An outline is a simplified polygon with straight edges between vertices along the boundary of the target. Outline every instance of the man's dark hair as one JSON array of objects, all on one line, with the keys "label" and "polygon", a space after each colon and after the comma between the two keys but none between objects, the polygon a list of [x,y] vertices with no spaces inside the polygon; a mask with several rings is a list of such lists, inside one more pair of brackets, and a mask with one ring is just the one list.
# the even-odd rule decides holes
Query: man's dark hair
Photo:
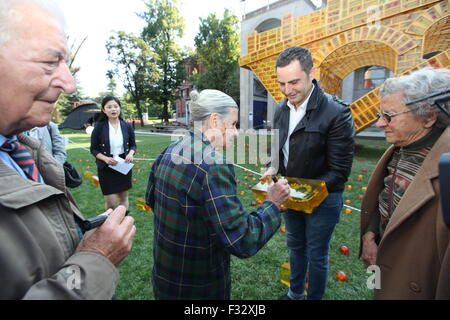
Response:
[{"label": "man's dark hair", "polygon": [[310,51],[306,48],[299,46],[294,46],[288,48],[281,52],[277,59],[276,64],[276,68],[280,67],[284,67],[288,65],[295,60],[298,60],[300,64],[302,69],[305,73],[309,73],[313,66],[313,62],[312,57]]}]

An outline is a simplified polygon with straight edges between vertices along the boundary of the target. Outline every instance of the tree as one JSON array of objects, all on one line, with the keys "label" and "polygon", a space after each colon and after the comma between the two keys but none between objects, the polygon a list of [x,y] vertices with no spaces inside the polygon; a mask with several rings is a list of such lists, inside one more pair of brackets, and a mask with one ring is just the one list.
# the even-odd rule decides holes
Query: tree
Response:
[{"label": "tree", "polygon": [[[76,83],[77,90],[74,93],[70,94],[62,94],[59,98],[57,102],[56,107],[57,112],[54,115],[54,120],[57,121],[59,120],[59,116],[61,116],[65,118],[73,109],[74,105],[74,103],[85,99],[82,88],[78,85],[78,81],[75,76],[74,76]],[[58,113],[59,115],[56,114]]]},{"label": "tree", "polygon": [[200,17],[200,24],[199,31],[195,37],[195,43],[198,61],[203,67],[203,72],[192,77],[193,84],[200,90],[208,88],[223,91],[239,102],[239,66],[238,61],[240,54],[238,26],[238,18],[227,9],[224,10],[223,19],[219,19],[215,13],[209,14],[206,19]]},{"label": "tree", "polygon": [[116,96],[116,92],[115,92],[117,88],[117,84],[114,78],[115,74],[113,70],[108,70],[106,73],[107,79],[108,77],[108,82],[107,87],[108,91],[107,92],[109,95]]},{"label": "tree", "polygon": [[[80,69],[80,67],[76,67],[74,66],[74,62],[78,54],[84,43],[87,39],[87,36],[86,36],[78,43],[76,43],[76,40],[72,41],[70,47],[71,56],[70,59],[69,68],[73,76],[75,76],[78,72]],[[69,42],[70,37],[67,37],[67,38]]]},{"label": "tree", "polygon": [[145,41],[134,35],[119,31],[115,35],[111,36],[106,43],[106,47],[108,54],[108,58],[116,67],[112,72],[118,75],[127,91],[131,96],[136,107],[142,127],[144,124],[142,117],[142,102],[148,99],[155,90],[155,86],[159,80],[159,74],[156,65],[154,61],[158,60],[157,55],[154,54]]},{"label": "tree", "polygon": [[184,78],[184,68],[180,65],[180,61],[184,58],[181,50],[176,43],[177,39],[183,37],[184,25],[184,21],[177,8],[178,0],[147,0],[145,3],[148,10],[141,14],[137,14],[147,23],[142,32],[142,37],[159,57],[156,63],[161,74],[160,80],[153,93],[152,99],[155,103],[163,105],[162,116],[163,121],[168,122],[169,118],[169,104],[176,99],[175,93],[178,86]]}]

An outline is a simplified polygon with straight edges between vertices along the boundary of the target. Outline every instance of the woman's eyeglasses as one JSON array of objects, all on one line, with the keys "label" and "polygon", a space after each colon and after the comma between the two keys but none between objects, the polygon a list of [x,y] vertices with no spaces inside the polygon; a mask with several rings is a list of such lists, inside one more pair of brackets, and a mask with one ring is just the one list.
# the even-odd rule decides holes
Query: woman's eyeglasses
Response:
[{"label": "woman's eyeglasses", "polygon": [[381,112],[376,115],[378,119],[382,118],[388,123],[390,123],[393,117],[403,114],[408,113],[414,111],[420,107],[418,107],[408,110],[395,113],[389,113]]}]

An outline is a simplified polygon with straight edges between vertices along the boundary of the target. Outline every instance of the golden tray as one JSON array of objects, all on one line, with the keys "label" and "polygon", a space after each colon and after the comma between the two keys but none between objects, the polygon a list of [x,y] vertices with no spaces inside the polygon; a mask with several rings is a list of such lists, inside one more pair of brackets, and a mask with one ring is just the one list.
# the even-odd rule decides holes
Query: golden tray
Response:
[{"label": "golden tray", "polygon": [[[286,177],[280,177],[287,180],[290,187],[290,196],[288,200],[280,206],[284,208],[300,211],[311,214],[314,209],[319,206],[328,195],[328,193],[325,182],[321,180]],[[266,181],[260,182],[252,188],[256,200],[265,201],[269,184],[267,181],[272,181],[270,176]]]}]

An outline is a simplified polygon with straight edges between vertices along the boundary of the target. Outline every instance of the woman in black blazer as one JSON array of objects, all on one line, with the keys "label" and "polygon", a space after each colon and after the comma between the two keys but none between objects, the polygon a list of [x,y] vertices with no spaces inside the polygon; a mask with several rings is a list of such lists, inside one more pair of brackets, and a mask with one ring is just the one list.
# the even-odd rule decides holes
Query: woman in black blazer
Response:
[{"label": "woman in black blazer", "polygon": [[121,118],[121,103],[117,98],[110,96],[106,96],[103,100],[101,114],[91,136],[91,145],[90,150],[96,159],[99,180],[101,189],[104,196],[106,209],[115,208],[119,205],[123,205],[128,209],[129,205],[128,200],[128,190],[132,187],[131,180],[132,174],[131,170],[125,175],[117,171],[110,168],[109,165],[115,166],[117,162],[113,157],[117,155],[122,158],[128,163],[132,162],[136,148],[135,137],[133,128]]}]

